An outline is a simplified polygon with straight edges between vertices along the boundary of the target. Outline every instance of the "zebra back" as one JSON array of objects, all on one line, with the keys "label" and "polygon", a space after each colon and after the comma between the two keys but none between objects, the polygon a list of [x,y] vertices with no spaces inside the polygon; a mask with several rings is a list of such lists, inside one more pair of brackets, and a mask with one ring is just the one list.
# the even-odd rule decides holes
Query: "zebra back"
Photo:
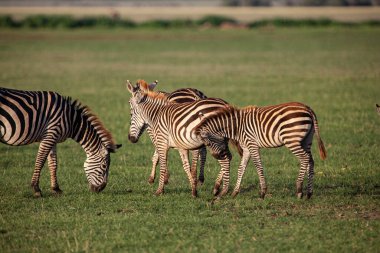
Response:
[{"label": "zebra back", "polygon": [[183,88],[181,89],[175,90],[174,92],[170,93],[167,94],[167,99],[174,102],[178,103],[182,103],[191,102],[202,99],[206,99],[208,97],[205,95],[200,91],[196,89],[192,88]]}]

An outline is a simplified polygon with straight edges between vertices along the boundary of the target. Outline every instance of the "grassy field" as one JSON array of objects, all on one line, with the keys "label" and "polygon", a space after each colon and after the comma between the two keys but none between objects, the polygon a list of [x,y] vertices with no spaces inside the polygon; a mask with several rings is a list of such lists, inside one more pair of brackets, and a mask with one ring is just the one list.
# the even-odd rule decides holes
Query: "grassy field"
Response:
[{"label": "grassy field", "polygon": [[[49,192],[49,177],[47,167],[43,171],[40,185],[44,195],[41,199],[34,199],[29,186],[37,150],[37,144],[21,147],[0,146],[0,252],[281,252],[378,252],[380,245],[380,141],[380,119],[375,110],[375,103],[380,103],[380,29],[363,27],[354,29],[343,28],[305,29],[278,29],[270,28],[246,31],[192,30],[86,30],[64,31],[0,30],[0,86],[31,90],[53,90],[78,99],[92,108],[113,134],[117,142],[124,145],[112,158],[109,184],[101,194],[89,192],[83,168],[85,154],[76,142],[68,141],[58,146],[59,169],[58,176],[63,195],[56,197]],[[150,186],[147,182],[150,170],[153,147],[146,134],[134,145],[127,140],[129,121],[129,95],[124,86],[125,79],[135,80],[139,77],[150,82],[158,78],[160,90],[170,91],[182,87],[196,87],[211,97],[219,97],[241,107],[250,104],[267,105],[290,101],[299,101],[310,105],[317,114],[322,135],[328,154],[327,161],[320,161],[316,146],[312,148],[315,159],[315,182],[314,195],[311,200],[298,200],[295,196],[295,182],[298,171],[297,159],[285,148],[263,150],[262,154],[269,192],[264,201],[258,198],[258,178],[251,162],[243,180],[243,191],[234,199],[228,196],[211,205],[213,183],[219,170],[217,162],[208,154],[205,185],[199,187],[199,198],[193,198],[177,152],[173,150],[169,153],[171,177],[164,196],[153,197],[157,184]],[[234,151],[231,184],[235,183],[239,159]]]}]

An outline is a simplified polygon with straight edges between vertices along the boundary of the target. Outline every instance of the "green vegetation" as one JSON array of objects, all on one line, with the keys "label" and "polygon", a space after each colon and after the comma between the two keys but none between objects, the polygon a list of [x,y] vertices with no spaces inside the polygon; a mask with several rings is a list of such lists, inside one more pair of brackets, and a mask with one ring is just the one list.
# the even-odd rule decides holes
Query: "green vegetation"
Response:
[{"label": "green vegetation", "polygon": [[[41,185],[44,198],[34,199],[29,185],[38,144],[21,147],[0,146],[0,252],[346,252],[377,252],[380,247],[380,161],[380,118],[375,109],[375,103],[380,103],[379,89],[380,77],[380,30],[375,27],[346,28],[336,27],[309,29],[267,27],[254,30],[164,30],[84,29],[51,31],[47,30],[0,30],[0,86],[29,90],[53,90],[78,99],[93,109],[123,147],[112,157],[109,184],[101,194],[89,192],[83,168],[85,154],[76,142],[68,141],[58,145],[59,170],[58,177],[63,194],[57,198],[49,192],[49,174],[46,166],[42,172]],[[251,104],[266,105],[290,101],[299,101],[310,105],[317,114],[322,137],[329,157],[321,162],[315,142],[313,148],[315,163],[315,185],[313,198],[300,200],[295,198],[295,183],[298,172],[297,159],[285,148],[263,150],[262,155],[269,192],[265,200],[258,199],[258,178],[251,162],[242,183],[243,191],[234,199],[228,196],[211,205],[213,183],[219,171],[218,163],[209,155],[206,163],[205,184],[199,187],[199,197],[194,200],[177,152],[172,149],[169,154],[171,177],[164,196],[153,197],[157,182],[151,187],[147,182],[150,170],[153,147],[146,133],[136,145],[127,140],[129,121],[129,95],[123,86],[126,79],[135,80],[141,78],[151,82],[158,79],[160,89],[168,91],[183,87],[196,87],[211,97],[220,97],[235,105],[244,106]],[[239,160],[235,151],[231,169],[231,185],[235,184]]]},{"label": "green vegetation", "polygon": [[[69,15],[32,15],[20,20],[16,20],[11,16],[0,16],[0,27],[7,28],[50,28],[64,28],[68,29],[81,28],[91,28],[95,27],[102,28],[149,28],[190,28],[207,26],[205,27],[220,27],[225,24],[235,26],[239,24],[235,19],[227,17],[215,15],[206,16],[198,20],[183,19],[166,20],[162,19],[156,20],[151,20],[139,23],[117,17],[100,16],[98,17],[89,17],[75,18]],[[342,26],[348,26],[352,27],[363,26],[380,26],[380,21],[374,20],[370,20],[362,22],[350,22],[334,21],[326,18],[316,19],[301,19],[275,18],[277,19],[253,21],[245,25],[249,28],[253,28],[270,26],[281,27],[329,27],[333,26],[337,27]]]}]

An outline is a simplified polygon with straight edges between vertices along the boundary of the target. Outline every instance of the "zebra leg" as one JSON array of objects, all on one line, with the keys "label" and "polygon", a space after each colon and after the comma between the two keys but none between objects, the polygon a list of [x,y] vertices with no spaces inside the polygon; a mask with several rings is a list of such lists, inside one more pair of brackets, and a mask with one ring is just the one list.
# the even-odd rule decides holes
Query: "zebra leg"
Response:
[{"label": "zebra leg", "polygon": [[200,154],[200,150],[199,149],[197,150],[193,150],[191,151],[192,155],[191,170],[190,168],[191,174],[194,180],[196,180],[197,176],[197,165]]},{"label": "zebra leg", "polygon": [[162,147],[160,149],[156,149],[159,156],[160,169],[160,173],[159,184],[157,191],[155,193],[156,196],[158,196],[164,193],[164,187],[165,177],[167,169],[167,156],[168,148]]},{"label": "zebra leg", "polygon": [[313,138],[314,131],[310,131],[306,137],[301,143],[303,148],[306,152],[307,153],[309,158],[307,168],[308,176],[307,195],[307,199],[310,199],[313,194],[313,187],[314,167],[314,161],[312,156],[311,149]]},{"label": "zebra leg", "polygon": [[155,149],[155,151],[152,157],[152,167],[150,176],[148,180],[149,185],[150,184],[153,184],[155,180],[155,172],[157,164],[158,164],[159,158],[157,151]]},{"label": "zebra leg", "polygon": [[223,169],[221,169],[219,173],[215,182],[214,188],[213,191],[213,195],[216,196],[218,195],[220,191],[220,187],[222,183],[223,171]]},{"label": "zebra leg", "polygon": [[[152,158],[152,168],[150,176],[148,180],[149,184],[153,184],[155,180],[155,172],[159,159],[159,157],[156,148]],[[153,144],[155,143],[155,135],[151,128],[149,126],[147,129],[147,132]],[[169,183],[168,182],[169,176],[169,172],[167,169],[165,177],[165,184]]]},{"label": "zebra leg", "polygon": [[190,166],[188,156],[188,151],[183,149],[179,149],[179,153],[180,153],[183,165],[183,167],[188,177],[192,190],[192,195],[193,197],[197,197],[197,191],[196,187],[197,183],[196,176],[196,169],[194,169],[195,175],[194,177],[194,173],[191,171],[190,170]]},{"label": "zebra leg", "polygon": [[304,150],[304,149],[300,144],[296,146],[289,147],[289,148],[295,156],[299,159],[300,163],[300,169],[296,184],[296,195],[300,200],[303,196],[303,183],[306,171],[308,169],[310,161],[310,153]]},{"label": "zebra leg", "polygon": [[240,191],[241,184],[242,178],[245,172],[246,167],[248,163],[250,157],[250,153],[248,149],[246,148],[242,148],[243,150],[243,154],[240,165],[239,166],[238,173],[238,177],[236,185],[232,194],[230,195],[233,197],[235,197]]},{"label": "zebra leg", "polygon": [[206,160],[207,151],[205,146],[203,146],[200,150],[200,169],[198,182],[199,184],[203,184],[204,182],[204,168]]},{"label": "zebra leg", "polygon": [[55,141],[52,140],[48,138],[45,138],[45,139],[41,141],[37,155],[35,165],[35,167],[32,178],[31,185],[33,191],[34,197],[41,197],[42,195],[41,191],[39,187],[39,183],[40,173],[46,160],[48,155],[55,144]]},{"label": "zebra leg", "polygon": [[251,156],[257,171],[258,177],[259,175],[260,189],[260,198],[264,199],[267,189],[264,173],[259,150],[259,147],[252,147],[254,148],[250,149]]},{"label": "zebra leg", "polygon": [[50,175],[51,189],[52,193],[57,194],[61,194],[62,192],[58,185],[56,171],[57,173],[57,160],[56,145],[54,145],[49,153],[48,157],[48,166],[50,171]]},{"label": "zebra leg", "polygon": [[310,199],[312,197],[313,193],[313,185],[314,167],[314,161],[312,156],[310,152],[310,157],[308,167],[308,179],[307,194],[307,198]]},{"label": "zebra leg", "polygon": [[[229,176],[230,166],[231,156],[229,156],[217,161],[221,164],[221,169],[223,184],[223,188],[221,192],[216,195],[219,197],[221,197],[227,194],[229,187]],[[215,194],[216,185],[214,187],[214,192]],[[220,186],[219,184],[218,188],[218,190]],[[220,174],[218,177],[219,178]]]}]

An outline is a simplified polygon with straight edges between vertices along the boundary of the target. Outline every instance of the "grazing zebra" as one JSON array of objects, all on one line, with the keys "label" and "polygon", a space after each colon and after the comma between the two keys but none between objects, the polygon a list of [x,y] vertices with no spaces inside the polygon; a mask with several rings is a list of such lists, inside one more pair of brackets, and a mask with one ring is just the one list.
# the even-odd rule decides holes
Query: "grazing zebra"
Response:
[{"label": "grazing zebra", "polygon": [[45,91],[24,91],[4,88],[0,88],[0,142],[14,146],[18,146],[30,144],[36,142],[40,142],[31,183],[32,188],[35,197],[41,197],[41,192],[39,185],[40,172],[47,158],[50,172],[51,188],[52,193],[61,193],[56,177],[57,163],[56,147],[57,143],[63,142],[68,138],[72,138],[82,146],[86,153],[87,157],[84,166],[87,179],[90,185],[90,189],[95,192],[99,192],[103,190],[107,184],[110,161],[110,152],[113,152],[121,146],[115,144],[110,132],[106,130],[100,120],[92,113],[88,107],[80,104],[77,100],[73,101],[70,97],[64,97],[57,93]]},{"label": "grazing zebra", "polygon": [[[159,91],[157,92],[164,95],[169,101],[178,102],[176,103],[192,102],[198,100],[207,98],[202,92],[196,89],[190,88],[182,88],[170,93]],[[196,170],[198,159],[200,156],[200,171],[199,178],[198,182],[202,184],[204,181],[204,166],[206,159],[206,148],[202,147],[201,149],[192,151],[192,156],[191,171]],[[156,149],[152,158],[152,167],[150,176],[148,180],[150,184],[154,183],[155,177],[155,172],[159,159]],[[147,127],[147,132],[153,144],[154,142],[154,133],[148,125]],[[148,85],[149,90],[153,90],[158,83],[157,79],[155,82]],[[169,172],[167,169],[165,176],[165,183],[167,183],[169,178]],[[131,125],[131,128],[135,127]]]},{"label": "grazing zebra", "polygon": [[250,157],[251,157],[256,167],[260,182],[260,195],[263,199],[267,191],[259,150],[261,148],[270,148],[279,147],[285,145],[300,160],[300,169],[296,184],[298,197],[302,198],[303,194],[302,189],[303,181],[306,170],[308,170],[308,178],[307,197],[311,198],[313,191],[314,162],[311,152],[312,139],[315,131],[317,137],[320,155],[323,161],[326,157],[326,152],[320,135],[316,116],[310,107],[300,103],[293,102],[271,106],[261,107],[250,106],[240,109],[233,107],[223,108],[213,115],[207,118],[202,119],[202,121],[196,128],[197,133],[200,135],[206,146],[210,148],[212,153],[216,154],[226,149],[226,147],[218,142],[221,137],[230,138],[238,141],[243,150],[243,156],[239,167],[237,184],[232,194],[234,196],[239,193],[241,181],[246,167]]},{"label": "grazing zebra", "polygon": [[[164,191],[164,179],[167,166],[167,153],[169,148],[178,148],[182,159],[184,169],[187,175],[192,188],[192,196],[197,197],[196,183],[196,170],[191,171],[188,159],[188,150],[193,150],[201,148],[203,144],[199,136],[195,135],[193,129],[199,122],[198,114],[202,113],[207,116],[213,113],[216,109],[224,107],[228,104],[220,99],[204,99],[192,102],[178,103],[171,101],[163,94],[152,91],[144,80],[139,80],[134,88],[128,81],[127,87],[132,96],[130,100],[131,112],[131,125],[128,137],[133,143],[137,142],[145,128],[149,126],[154,137],[153,140],[156,150],[159,156],[160,168],[160,177],[158,189],[155,194],[160,196]],[[232,156],[228,154],[223,157],[217,157],[222,169],[223,190],[221,194],[227,192],[228,188],[229,172],[224,169],[229,168],[229,164]]]}]

